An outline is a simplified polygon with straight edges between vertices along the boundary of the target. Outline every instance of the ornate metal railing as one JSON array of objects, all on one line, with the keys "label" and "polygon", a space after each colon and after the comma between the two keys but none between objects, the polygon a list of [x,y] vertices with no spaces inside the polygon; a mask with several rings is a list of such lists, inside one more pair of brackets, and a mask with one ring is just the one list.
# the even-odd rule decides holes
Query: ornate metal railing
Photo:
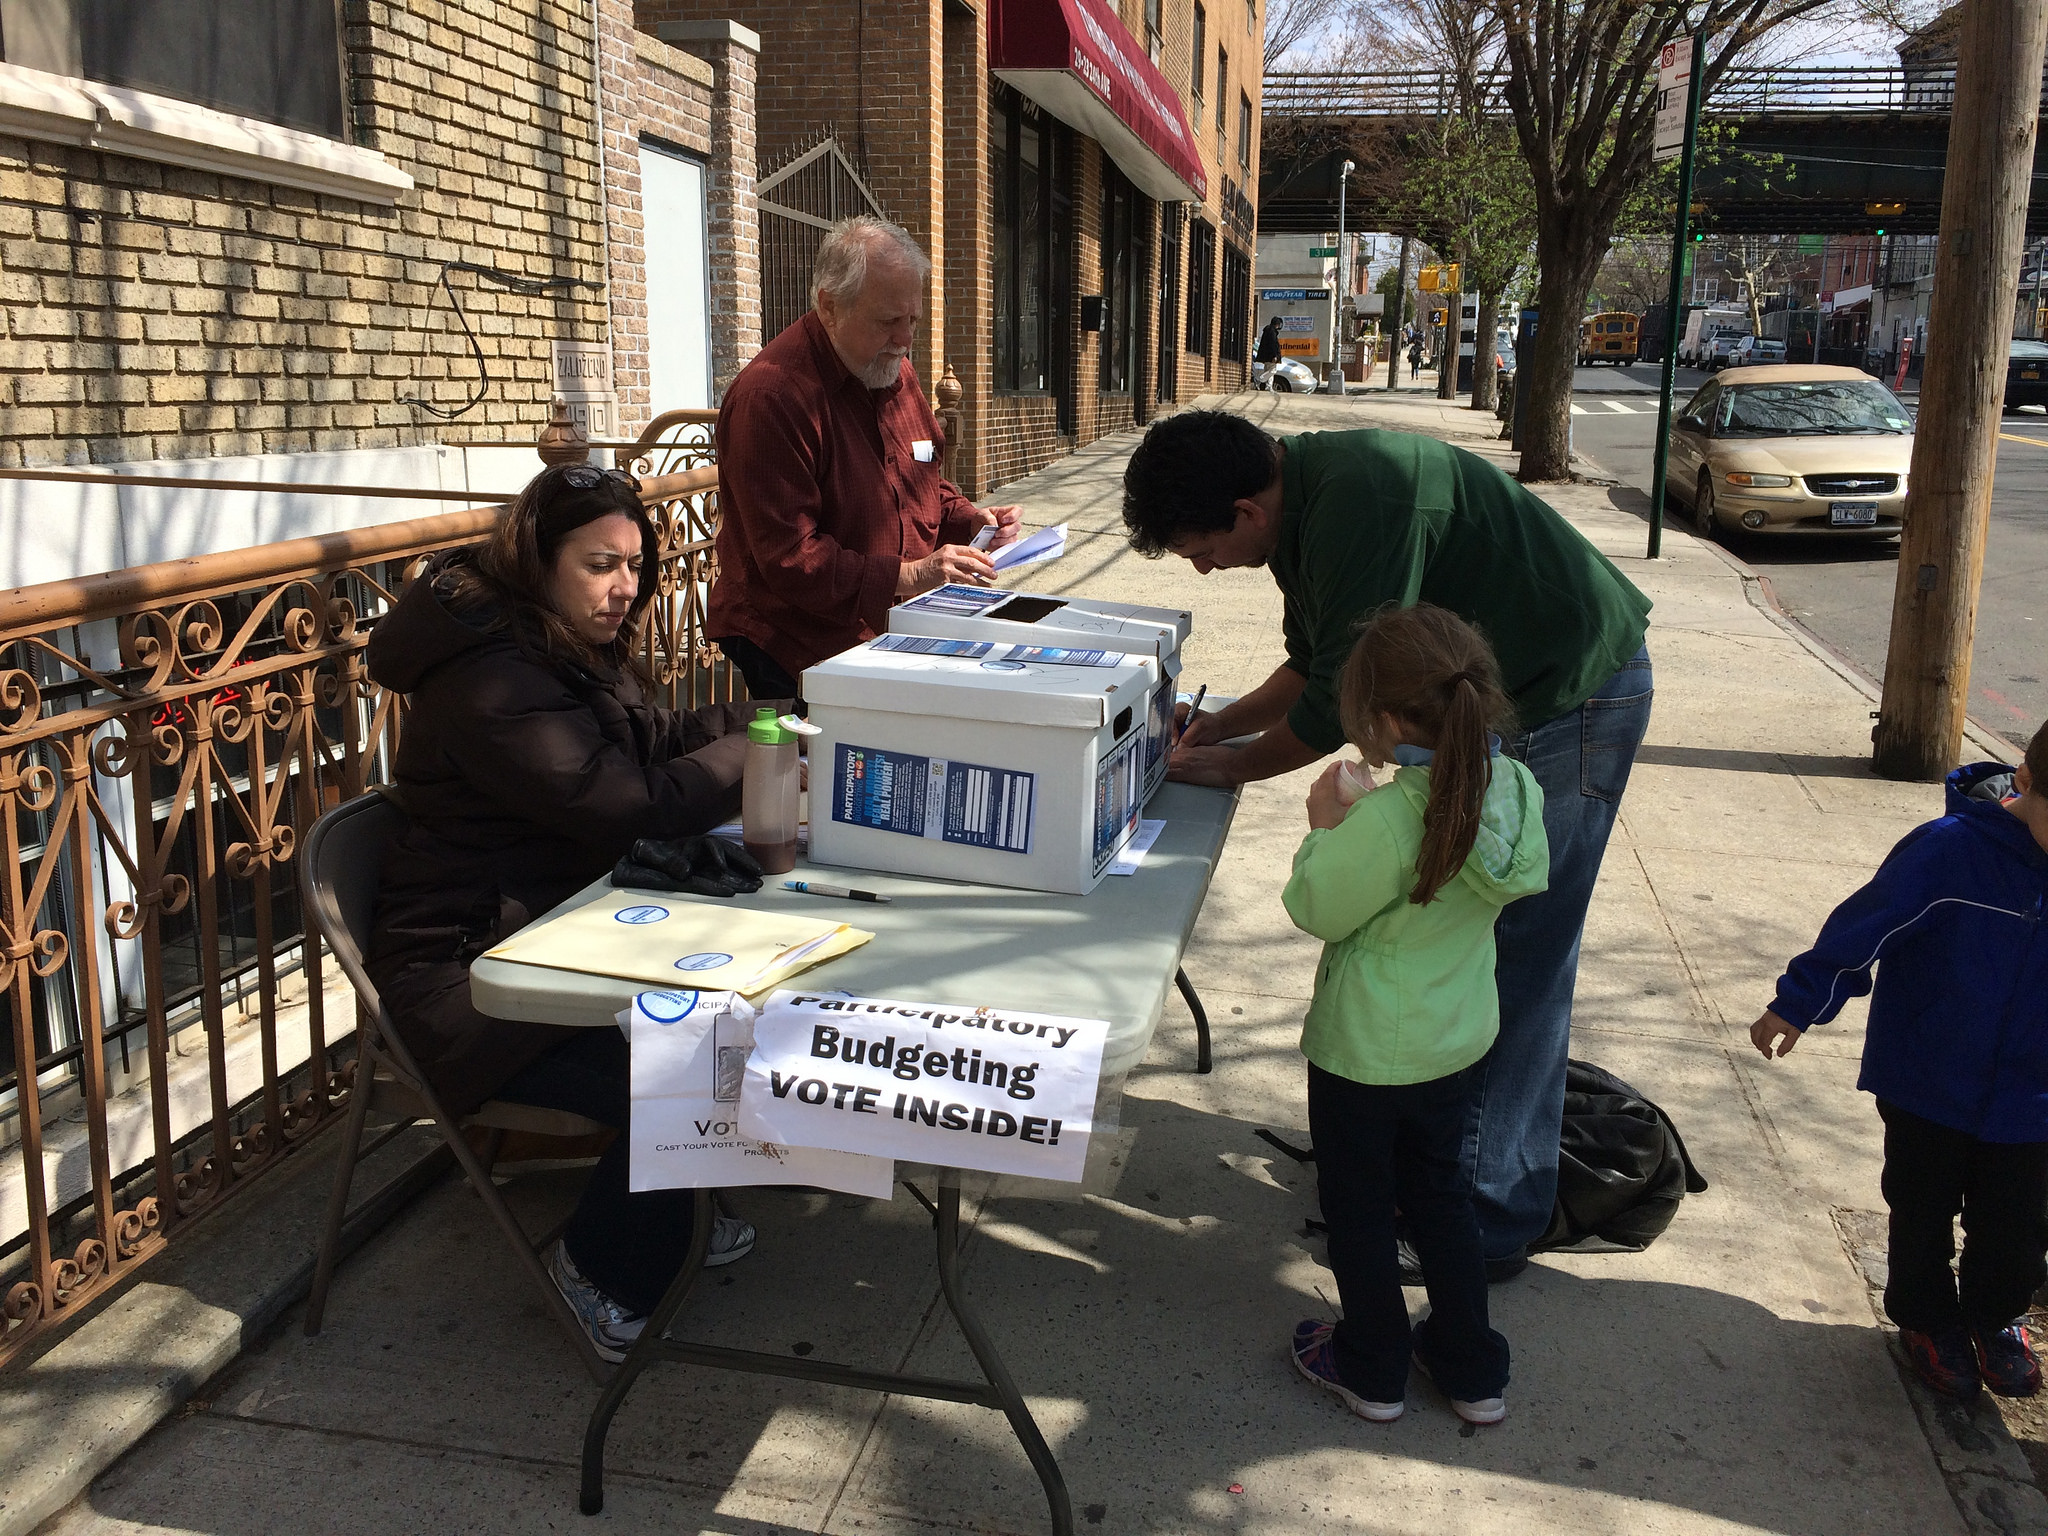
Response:
[{"label": "ornate metal railing", "polygon": [[[492,506],[0,592],[0,799],[5,841],[0,913],[0,1364],[71,1317],[201,1215],[274,1166],[347,1104],[354,1020],[329,1015],[320,947],[305,942],[292,857],[299,838],[319,813],[382,778],[402,727],[402,707],[367,676],[362,652],[379,615],[431,552],[478,541],[500,515]],[[660,596],[644,637],[649,668],[678,707],[737,695],[738,681],[704,636],[717,516],[716,468],[702,464],[642,482],[661,537]]]}]

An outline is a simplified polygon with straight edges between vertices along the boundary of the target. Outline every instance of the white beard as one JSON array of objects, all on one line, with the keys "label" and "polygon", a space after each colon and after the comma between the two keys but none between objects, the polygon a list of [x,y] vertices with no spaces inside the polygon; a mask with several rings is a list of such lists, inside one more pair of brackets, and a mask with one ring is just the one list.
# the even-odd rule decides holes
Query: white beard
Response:
[{"label": "white beard", "polygon": [[864,385],[872,390],[886,389],[895,384],[900,376],[902,365],[908,355],[889,351],[880,355],[857,375]]}]

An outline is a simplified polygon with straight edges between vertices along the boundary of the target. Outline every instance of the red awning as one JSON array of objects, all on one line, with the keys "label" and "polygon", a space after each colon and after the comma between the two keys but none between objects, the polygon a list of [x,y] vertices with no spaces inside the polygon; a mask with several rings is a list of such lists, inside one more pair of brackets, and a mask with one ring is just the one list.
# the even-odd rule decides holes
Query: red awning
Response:
[{"label": "red awning", "polygon": [[1209,185],[1179,96],[1112,8],[1097,0],[992,0],[988,43],[991,72],[1071,126],[1096,140],[1139,190],[1159,201],[1204,201]]}]

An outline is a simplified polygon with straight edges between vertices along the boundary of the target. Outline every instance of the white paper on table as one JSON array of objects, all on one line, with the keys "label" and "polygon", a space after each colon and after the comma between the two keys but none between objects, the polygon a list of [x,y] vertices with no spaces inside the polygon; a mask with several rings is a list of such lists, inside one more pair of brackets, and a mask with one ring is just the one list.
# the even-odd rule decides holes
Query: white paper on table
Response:
[{"label": "white paper on table", "polygon": [[629,1136],[629,1189],[634,1190],[780,1184],[812,1186],[885,1199],[893,1195],[894,1159],[780,1145],[743,1136],[738,1124],[747,1058],[753,1048],[754,1011],[730,992],[641,992],[629,1013],[631,1121]]},{"label": "white paper on table", "polygon": [[1058,559],[1064,554],[1069,526],[1063,523],[1039,531],[992,552],[991,559],[996,571],[1006,571]]},{"label": "white paper on table", "polygon": [[741,1133],[794,1145],[825,1146],[952,1167],[1075,1182],[1083,1176],[1108,1026],[1105,1022],[979,1007],[855,997],[781,989],[772,993],[758,1015],[740,1108]]},{"label": "white paper on table", "polygon": [[1107,871],[1108,876],[1130,876],[1136,873],[1146,854],[1164,830],[1167,823],[1163,820],[1147,820],[1141,819],[1136,830]]}]

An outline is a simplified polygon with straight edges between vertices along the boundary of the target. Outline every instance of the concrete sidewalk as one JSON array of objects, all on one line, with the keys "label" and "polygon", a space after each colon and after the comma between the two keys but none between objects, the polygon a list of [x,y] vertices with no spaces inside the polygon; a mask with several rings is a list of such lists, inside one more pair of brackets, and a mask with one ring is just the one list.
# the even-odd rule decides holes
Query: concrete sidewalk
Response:
[{"label": "concrete sidewalk", "polygon": [[[1420,1380],[1401,1423],[1366,1425],[1294,1376],[1285,1349],[1295,1319],[1328,1314],[1335,1290],[1313,1236],[1314,1181],[1252,1134],[1262,1126],[1305,1140],[1299,1025],[1319,947],[1291,927],[1278,903],[1310,772],[1251,788],[1185,963],[1216,1024],[1216,1072],[1195,1077],[1188,1016],[1174,1002],[1125,1102],[1130,1145],[1113,1191],[1064,1204],[994,1196],[978,1203],[966,1281],[1065,1469],[1080,1529],[1273,1536],[1318,1533],[2048,1531],[2048,1509],[1992,1412],[1919,1415],[1889,1355],[1857,1257],[1878,1211],[1879,1122],[1854,1085],[1862,1008],[1767,1066],[1745,1039],[1781,965],[1905,830],[1939,811],[1939,788],[1878,782],[1868,771],[1868,701],[1852,680],[1746,595],[1742,572],[1680,528],[1645,562],[1641,523],[1595,487],[1567,486],[1545,495],[1652,596],[1658,707],[1609,853],[1585,941],[1573,1051],[1626,1077],[1671,1112],[1711,1185],[1646,1254],[1548,1254],[1493,1297],[1516,1358],[1505,1425],[1475,1434]],[[999,1416],[982,1410],[679,1368],[650,1372],[613,1428],[607,1512],[587,1525],[575,1512],[577,1447],[593,1394],[462,1186],[443,1183],[375,1239],[340,1273],[322,1338],[303,1339],[294,1312],[45,1528],[57,1533],[381,1531],[1032,1532],[1046,1528],[1036,1481]],[[687,1332],[727,1343],[945,1373],[972,1369],[938,1299],[923,1211],[835,1196],[747,1193],[736,1201],[762,1230],[757,1253],[700,1290]],[[1264,571],[1197,576],[1182,561],[1143,562],[1124,545],[1118,511],[1125,434],[1000,491],[1040,521],[1071,523],[1070,550],[1039,587],[1194,608],[1187,681],[1237,693],[1279,661],[1279,595]],[[1492,418],[1411,396],[1355,400],[1244,395],[1229,403],[1277,430],[1374,423],[1435,432],[1497,455]],[[574,1179],[554,1175],[514,1186],[536,1220],[573,1198]]]}]

